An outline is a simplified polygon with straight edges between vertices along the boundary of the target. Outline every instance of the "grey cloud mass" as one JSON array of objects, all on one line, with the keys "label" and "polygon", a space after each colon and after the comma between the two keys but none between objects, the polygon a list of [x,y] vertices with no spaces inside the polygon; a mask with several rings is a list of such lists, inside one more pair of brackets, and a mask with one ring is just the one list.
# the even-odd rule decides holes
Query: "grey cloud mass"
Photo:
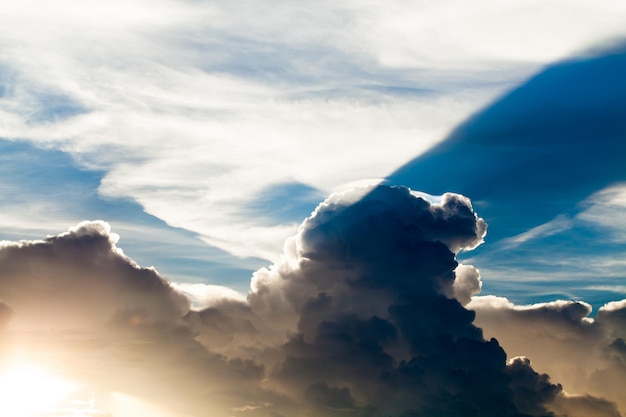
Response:
[{"label": "grey cloud mass", "polygon": [[[551,364],[532,339],[554,353],[577,358],[586,347],[595,349],[597,360],[617,364],[588,376],[612,381],[614,387],[624,382],[626,358],[624,302],[607,305],[592,322],[586,304],[563,302],[522,310],[496,298],[474,298],[482,286],[477,268],[457,263],[456,254],[481,244],[488,228],[465,196],[447,193],[434,203],[407,188],[378,186],[332,194],[302,223],[296,235],[286,241],[280,261],[253,274],[250,293],[244,301],[226,296],[199,310],[191,309],[188,299],[153,269],[140,268],[116,247],[116,237],[104,222],[84,222],[66,233],[40,241],[4,243],[0,249],[0,320],[13,318],[8,330],[13,345],[42,360],[53,360],[60,372],[103,390],[120,391],[166,408],[175,416],[331,417],[336,416],[386,417],[450,417],[619,416],[619,399],[610,390],[592,389],[592,383],[573,386],[565,360]],[[534,320],[541,335],[523,340],[516,331],[529,331]],[[547,338],[548,331],[578,341],[577,346]]]},{"label": "grey cloud mass", "polygon": [[[474,298],[467,307],[477,312],[476,323],[483,328],[486,334],[496,336],[510,355],[525,355],[532,358],[534,365],[546,372],[562,384],[565,390],[574,393],[586,393],[605,398],[619,405],[621,410],[626,409],[626,401],[623,388],[626,381],[626,358],[623,339],[626,335],[626,301],[609,303],[599,310],[594,319],[589,318],[592,309],[588,304],[578,301],[558,301],[527,306],[516,306],[501,297],[486,296]],[[565,410],[568,415],[580,415],[572,412],[572,408],[586,409],[585,404],[594,404],[589,396],[571,396],[564,396],[559,400],[557,409]],[[605,401],[596,405],[597,415],[618,415],[617,409]],[[568,403],[581,405],[576,407],[567,406]],[[602,414],[603,409],[613,411]]]},{"label": "grey cloud mass", "polygon": [[15,319],[18,326],[30,329],[79,328],[99,326],[124,314],[150,321],[174,321],[190,308],[187,299],[177,292],[153,269],[139,267],[114,246],[117,236],[110,233],[110,226],[103,222],[83,222],[64,234],[41,241],[5,243],[0,246],[0,293],[3,300],[17,311]]}]

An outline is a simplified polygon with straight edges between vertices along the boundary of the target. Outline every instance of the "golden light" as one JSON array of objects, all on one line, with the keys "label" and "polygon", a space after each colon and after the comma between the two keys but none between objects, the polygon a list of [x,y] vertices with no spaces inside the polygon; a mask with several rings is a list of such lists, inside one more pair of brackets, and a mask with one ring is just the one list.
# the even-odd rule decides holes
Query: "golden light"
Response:
[{"label": "golden light", "polygon": [[0,369],[0,416],[21,417],[27,417],[44,416],[62,403],[65,397],[80,386],[79,385],[55,376],[47,372],[42,368],[24,364],[12,364]]}]

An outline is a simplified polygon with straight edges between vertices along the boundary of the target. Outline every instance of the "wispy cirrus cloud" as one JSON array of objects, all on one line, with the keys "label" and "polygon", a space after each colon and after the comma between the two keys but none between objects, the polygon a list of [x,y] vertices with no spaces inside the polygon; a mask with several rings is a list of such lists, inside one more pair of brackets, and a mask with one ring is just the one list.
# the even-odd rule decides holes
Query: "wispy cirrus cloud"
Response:
[{"label": "wispy cirrus cloud", "polygon": [[[304,185],[325,194],[345,182],[382,176],[441,140],[449,129],[486,101],[549,60],[564,57],[582,46],[620,34],[619,3],[606,0],[600,4],[570,3],[564,9],[555,4],[471,5],[448,1],[437,6],[394,2],[382,5],[347,2],[340,5],[329,2],[310,4],[244,2],[235,6],[216,2],[164,1],[132,4],[61,1],[53,6],[35,1],[3,6],[2,63],[3,96],[0,104],[1,136],[67,152],[85,167],[105,172],[99,191],[103,196],[129,198],[168,224],[195,232],[207,242],[241,256],[271,257],[298,223],[294,219],[278,221],[239,212],[239,207],[250,207],[265,190],[276,184]],[[572,23],[584,15],[584,28]],[[526,29],[532,20],[532,34]]]},{"label": "wispy cirrus cloud", "polygon": [[577,219],[596,227],[599,227],[608,233],[611,239],[618,243],[626,243],[626,202],[626,183],[617,183],[603,189],[591,196],[581,204],[584,208],[582,212],[577,215]]},{"label": "wispy cirrus cloud", "polygon": [[513,249],[518,246],[530,241],[547,237],[561,233],[572,228],[573,224],[572,220],[563,215],[559,215],[554,219],[549,222],[540,225],[532,228],[525,232],[509,238],[502,239],[499,244],[503,250]]}]

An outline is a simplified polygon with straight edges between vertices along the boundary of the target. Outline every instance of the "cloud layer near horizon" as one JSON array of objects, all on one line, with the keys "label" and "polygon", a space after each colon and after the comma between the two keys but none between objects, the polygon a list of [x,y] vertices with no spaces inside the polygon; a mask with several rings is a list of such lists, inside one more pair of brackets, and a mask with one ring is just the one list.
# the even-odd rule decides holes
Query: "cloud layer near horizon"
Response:
[{"label": "cloud layer near horizon", "polygon": [[[0,248],[0,324],[13,320],[3,340],[33,359],[55,364],[58,372],[103,391],[122,392],[157,405],[173,415],[317,416],[407,417],[428,416],[521,416],[618,417],[619,389],[626,380],[624,337],[625,301],[611,303],[599,311],[596,320],[588,319],[589,309],[584,303],[564,302],[521,308],[500,299],[473,297],[480,289],[480,275],[473,266],[457,264],[456,254],[481,244],[487,226],[474,212],[467,197],[447,193],[434,203],[406,188],[378,186],[332,194],[302,223],[296,236],[287,240],[281,260],[252,276],[252,289],[245,300],[224,289],[172,286],[154,270],[139,267],[116,247],[117,238],[104,222],[85,222],[60,235],[40,241],[3,242]],[[181,291],[196,294],[194,310]],[[535,371],[526,356],[538,365]]]}]

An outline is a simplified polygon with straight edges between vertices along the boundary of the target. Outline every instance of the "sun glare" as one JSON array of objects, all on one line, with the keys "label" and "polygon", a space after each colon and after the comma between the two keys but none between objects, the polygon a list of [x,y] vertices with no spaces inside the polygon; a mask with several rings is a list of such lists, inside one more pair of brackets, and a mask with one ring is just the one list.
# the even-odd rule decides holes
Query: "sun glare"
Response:
[{"label": "sun glare", "polygon": [[51,375],[42,368],[25,365],[15,365],[0,369],[0,416],[15,417],[37,417],[51,415],[55,407],[61,404],[66,396],[79,387],[79,385]]}]

